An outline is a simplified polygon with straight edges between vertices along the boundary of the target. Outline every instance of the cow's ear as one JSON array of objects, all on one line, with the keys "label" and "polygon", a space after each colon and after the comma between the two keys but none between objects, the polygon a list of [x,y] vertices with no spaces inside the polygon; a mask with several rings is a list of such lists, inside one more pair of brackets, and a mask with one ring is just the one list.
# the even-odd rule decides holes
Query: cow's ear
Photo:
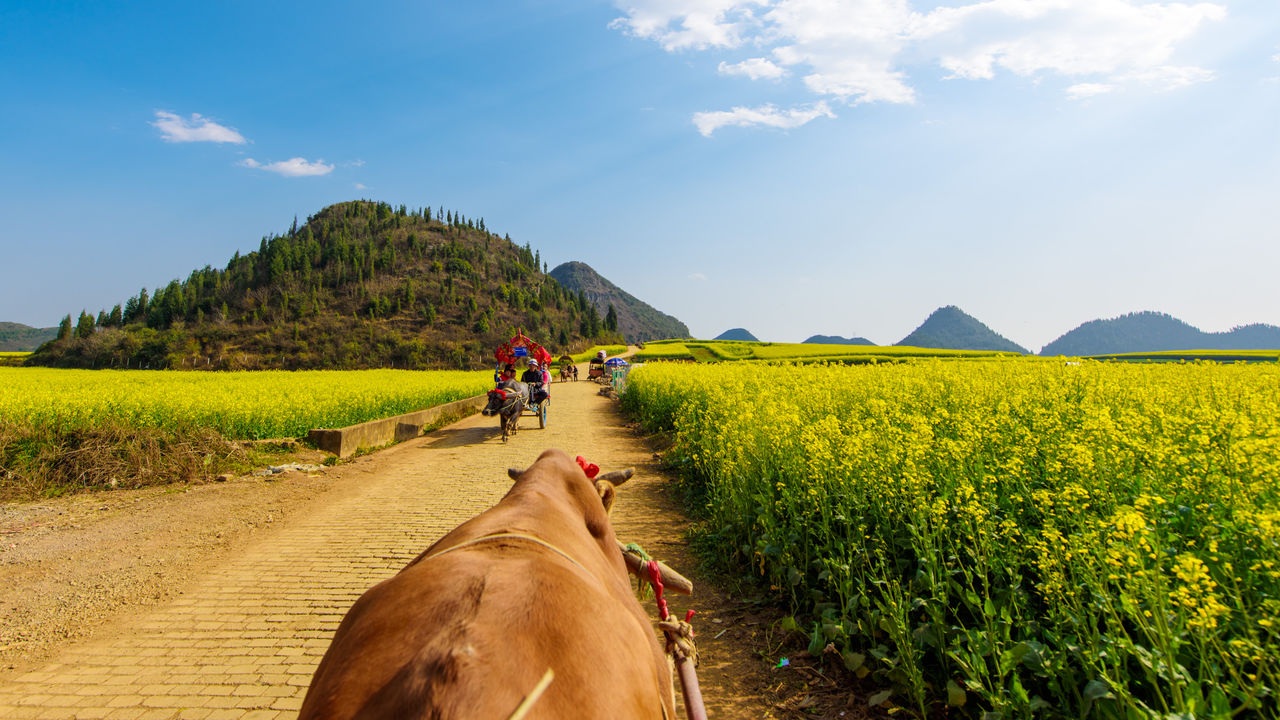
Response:
[{"label": "cow's ear", "polygon": [[616,492],[614,484],[610,482],[597,480],[595,484],[596,489],[601,499],[604,508],[607,515],[610,513],[615,498]]},{"label": "cow's ear", "polygon": [[507,472],[509,476],[513,481],[518,480],[521,475],[522,475],[523,471],[515,468],[509,468]]},{"label": "cow's ear", "polygon": [[632,477],[634,473],[634,468],[628,468],[624,470],[617,470],[602,474],[597,479],[597,481],[606,481],[615,486],[622,484]]}]

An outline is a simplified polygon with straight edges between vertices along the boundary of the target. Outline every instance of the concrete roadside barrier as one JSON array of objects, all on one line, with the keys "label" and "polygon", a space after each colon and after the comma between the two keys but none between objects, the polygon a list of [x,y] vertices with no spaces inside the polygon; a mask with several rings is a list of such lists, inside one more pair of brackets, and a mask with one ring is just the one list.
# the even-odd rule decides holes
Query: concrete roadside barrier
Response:
[{"label": "concrete roadside barrier", "polygon": [[422,434],[425,428],[454,421],[478,412],[487,402],[487,395],[481,395],[422,410],[387,418],[378,419],[338,429],[313,429],[308,434],[308,440],[320,449],[334,454],[341,458],[346,458],[363,448],[377,447],[414,438]]}]

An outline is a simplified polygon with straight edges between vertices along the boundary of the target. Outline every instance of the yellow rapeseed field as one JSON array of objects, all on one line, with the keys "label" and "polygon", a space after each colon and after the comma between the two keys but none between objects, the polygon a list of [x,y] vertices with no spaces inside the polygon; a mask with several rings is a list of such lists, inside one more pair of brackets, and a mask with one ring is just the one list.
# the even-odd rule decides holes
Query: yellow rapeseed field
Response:
[{"label": "yellow rapeseed field", "polygon": [[1280,667],[1280,364],[1141,364],[995,359],[857,366],[650,364],[632,371],[623,402],[649,429],[671,431],[675,442],[667,458],[685,469],[686,482],[705,499],[706,537],[791,604],[816,653],[829,644],[858,675],[874,674],[895,689],[888,701],[927,714],[935,703],[948,703],[965,716],[1106,718],[1277,717]]},{"label": "yellow rapeseed field", "polygon": [[312,428],[342,426],[407,412],[483,393],[492,386],[492,372],[386,370],[213,373],[163,371],[90,370],[0,367],[0,421],[63,431],[91,426],[101,420],[117,420],[136,427],[208,427],[233,440],[301,436]]}]

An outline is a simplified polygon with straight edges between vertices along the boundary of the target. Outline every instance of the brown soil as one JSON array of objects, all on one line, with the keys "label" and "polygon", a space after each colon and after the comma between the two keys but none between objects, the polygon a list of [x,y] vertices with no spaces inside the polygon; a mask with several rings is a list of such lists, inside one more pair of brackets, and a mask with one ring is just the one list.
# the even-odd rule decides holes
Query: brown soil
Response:
[{"label": "brown soil", "polygon": [[[583,381],[555,384],[548,428],[540,431],[536,418],[524,417],[521,432],[503,445],[494,420],[474,416],[414,440],[311,475],[292,472],[270,478],[244,477],[202,485],[97,493],[34,503],[0,505],[0,685],[42,668],[56,667],[81,645],[109,642],[113,635],[128,636],[184,593],[195,592],[217,569],[242,560],[283,532],[343,502],[411,472],[417,477],[458,477],[447,492],[432,495],[431,517],[445,522],[437,536],[494,501],[502,493],[501,467],[523,467],[549,446],[583,455],[607,469],[634,465],[637,477],[621,488],[613,520],[620,540],[636,542],[695,581],[695,594],[690,598],[669,595],[675,615],[696,608],[702,690],[711,718],[865,717],[866,702],[833,679],[833,664],[808,657],[774,628],[778,613],[729,594],[725,585],[702,571],[682,538],[690,523],[679,509],[654,452],[626,423],[613,401],[599,395],[597,385]],[[782,655],[792,660],[788,668],[775,668]]]},{"label": "brown soil", "polygon": [[[331,472],[309,476],[294,472],[268,477],[235,477],[224,482],[90,493],[36,502],[0,504],[0,679],[40,663],[68,643],[90,637],[105,623],[169,599],[210,564],[246,545],[263,529],[317,501],[342,480],[343,472]],[[317,459],[318,452],[302,461]]]}]

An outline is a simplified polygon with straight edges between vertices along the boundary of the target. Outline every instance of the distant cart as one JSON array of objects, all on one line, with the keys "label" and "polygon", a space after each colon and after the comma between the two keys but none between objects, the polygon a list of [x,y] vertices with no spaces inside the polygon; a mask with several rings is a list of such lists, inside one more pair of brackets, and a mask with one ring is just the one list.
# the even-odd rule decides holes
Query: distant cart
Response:
[{"label": "distant cart", "polygon": [[597,352],[596,356],[590,359],[589,364],[588,379],[600,382],[605,380],[606,372],[605,364],[606,362],[606,354],[603,350]]},{"label": "distant cart", "polygon": [[577,381],[577,370],[572,357],[566,354],[561,356],[557,361],[559,365],[559,375],[562,382],[572,380]]}]

